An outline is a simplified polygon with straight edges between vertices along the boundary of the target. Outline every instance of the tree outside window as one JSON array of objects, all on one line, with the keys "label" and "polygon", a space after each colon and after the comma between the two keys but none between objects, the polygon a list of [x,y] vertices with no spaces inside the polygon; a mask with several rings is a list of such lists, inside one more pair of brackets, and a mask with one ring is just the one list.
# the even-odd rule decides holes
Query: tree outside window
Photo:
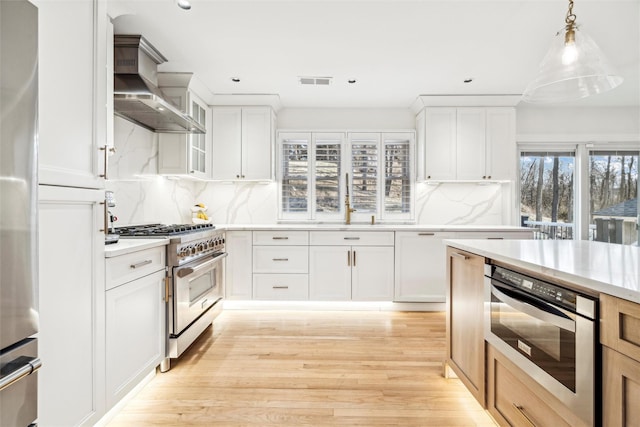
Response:
[{"label": "tree outside window", "polygon": [[573,239],[575,234],[574,225],[574,188],[575,154],[571,152],[542,152],[530,151],[521,153],[520,161],[521,217],[522,225],[540,229],[536,237],[542,239]]}]

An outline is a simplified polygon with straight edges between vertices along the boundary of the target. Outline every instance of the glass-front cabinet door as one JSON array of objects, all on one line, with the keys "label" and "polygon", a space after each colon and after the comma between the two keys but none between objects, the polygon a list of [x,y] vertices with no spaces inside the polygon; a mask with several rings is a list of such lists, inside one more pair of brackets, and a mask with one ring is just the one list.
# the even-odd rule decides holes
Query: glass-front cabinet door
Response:
[{"label": "glass-front cabinet door", "polygon": [[[209,175],[208,158],[207,140],[208,136],[208,131],[207,134],[193,134],[189,135],[190,140],[189,149],[189,157],[190,173],[201,178],[205,178]],[[206,104],[192,94],[191,99],[190,113],[194,120],[209,130],[207,115],[207,108]]]}]

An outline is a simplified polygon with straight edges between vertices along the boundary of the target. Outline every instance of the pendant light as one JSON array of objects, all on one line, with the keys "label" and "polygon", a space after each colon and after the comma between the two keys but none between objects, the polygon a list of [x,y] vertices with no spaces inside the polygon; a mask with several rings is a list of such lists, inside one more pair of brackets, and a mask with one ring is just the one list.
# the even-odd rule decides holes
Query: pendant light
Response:
[{"label": "pendant light", "polygon": [[576,23],[576,16],[573,12],[573,0],[569,0],[569,7],[565,20],[566,26],[556,34],[552,45],[540,65],[537,78],[529,84],[524,93],[522,99],[530,103],[551,103],[575,100],[608,91],[620,85],[623,79],[610,64],[595,42],[587,35],[581,31]]}]

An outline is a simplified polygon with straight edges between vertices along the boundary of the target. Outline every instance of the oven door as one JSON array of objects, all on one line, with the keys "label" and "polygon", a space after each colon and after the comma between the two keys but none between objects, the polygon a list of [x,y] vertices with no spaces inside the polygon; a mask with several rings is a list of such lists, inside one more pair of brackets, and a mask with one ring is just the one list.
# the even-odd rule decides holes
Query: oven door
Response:
[{"label": "oven door", "polygon": [[173,280],[172,313],[170,313],[170,334],[178,335],[212,306],[222,299],[224,291],[224,258],[228,255],[224,253],[203,258],[173,269]]},{"label": "oven door", "polygon": [[524,295],[514,290],[508,285],[485,277],[485,339],[494,347],[507,357],[570,408],[589,424],[594,421],[594,383],[595,327],[594,322],[532,296]]}]

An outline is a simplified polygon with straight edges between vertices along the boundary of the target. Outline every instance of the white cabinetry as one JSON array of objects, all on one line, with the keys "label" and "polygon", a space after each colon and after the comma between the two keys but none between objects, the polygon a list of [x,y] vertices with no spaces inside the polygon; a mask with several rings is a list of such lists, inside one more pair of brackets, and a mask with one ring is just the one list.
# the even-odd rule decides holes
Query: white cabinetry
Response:
[{"label": "white cabinetry", "polygon": [[[39,353],[45,367],[39,373],[38,425],[47,426],[94,425],[105,413],[105,394],[104,233],[103,187],[106,170],[106,156],[112,143],[108,139],[111,107],[109,82],[110,48],[113,42],[105,2],[96,0],[55,2],[34,0],[39,16],[38,34],[39,54],[38,74],[39,96],[39,248],[39,308],[40,314]],[[75,72],[70,72],[69,64],[73,64]],[[60,114],[69,114],[62,120]]]},{"label": "white cabinetry", "polygon": [[[416,117],[416,125],[418,129],[418,143],[424,145],[418,147],[419,159],[419,179],[450,180],[480,180],[484,179],[501,180],[516,180],[515,109],[510,107],[478,107],[442,108],[424,108]],[[424,162],[424,168],[420,166],[420,162]]]},{"label": "white cabinetry", "polygon": [[159,149],[158,170],[159,174],[180,175],[204,179],[211,178],[211,137],[212,119],[211,108],[195,93],[188,86],[192,77],[192,73],[158,73],[158,80],[162,90],[178,107],[206,128],[206,134],[171,134],[163,133],[158,135]]},{"label": "white cabinetry", "polygon": [[270,180],[273,176],[273,144],[275,137],[275,114],[270,107],[213,107],[212,116],[213,159],[212,178],[216,180]]},{"label": "white cabinetry", "polygon": [[310,235],[309,262],[309,291],[311,300],[391,300],[393,296],[393,282],[394,276],[393,253],[394,237],[393,232],[367,232],[311,231]]},{"label": "white cabinetry", "polygon": [[443,243],[443,239],[531,239],[534,234],[530,231],[522,231],[518,230],[510,231],[487,231],[399,231],[395,233],[395,281],[394,302],[445,302],[446,292],[446,248]]},{"label": "white cabinetry", "polygon": [[309,258],[308,231],[254,231],[253,236],[253,291],[254,299],[271,300],[308,300],[308,266]]},{"label": "white cabinetry", "polygon": [[130,391],[164,359],[166,340],[165,332],[166,318],[165,300],[165,246],[159,247],[106,259],[107,282],[106,297],[106,410],[110,409]]},{"label": "white cabinetry", "polygon": [[227,231],[225,234],[225,247],[228,254],[226,260],[225,277],[225,298],[231,300],[248,300],[252,299],[252,231]]},{"label": "white cabinetry", "polygon": [[105,386],[104,359],[105,355],[104,338],[104,234],[99,230],[103,225],[103,209],[100,203],[104,198],[104,191],[50,186],[39,186],[39,303],[40,313],[39,354],[46,368],[39,371],[38,425],[47,426],[65,426],[92,425],[99,420],[104,412],[104,394]]},{"label": "white cabinetry", "polygon": [[[104,188],[105,156],[108,152],[106,132],[108,107],[107,102],[107,47],[112,41],[107,40],[108,30],[107,26],[106,3],[98,1],[80,1],[55,2],[35,0],[39,13],[39,25],[38,29],[39,57],[38,71],[39,79],[39,184],[92,188]],[[76,71],[70,72],[70,63]]]},{"label": "white cabinetry", "polygon": [[395,239],[395,281],[394,302],[444,302],[446,291],[446,267],[445,248],[443,244],[443,239],[451,239],[456,237],[455,232],[438,232],[409,231],[405,232],[396,232]]}]

